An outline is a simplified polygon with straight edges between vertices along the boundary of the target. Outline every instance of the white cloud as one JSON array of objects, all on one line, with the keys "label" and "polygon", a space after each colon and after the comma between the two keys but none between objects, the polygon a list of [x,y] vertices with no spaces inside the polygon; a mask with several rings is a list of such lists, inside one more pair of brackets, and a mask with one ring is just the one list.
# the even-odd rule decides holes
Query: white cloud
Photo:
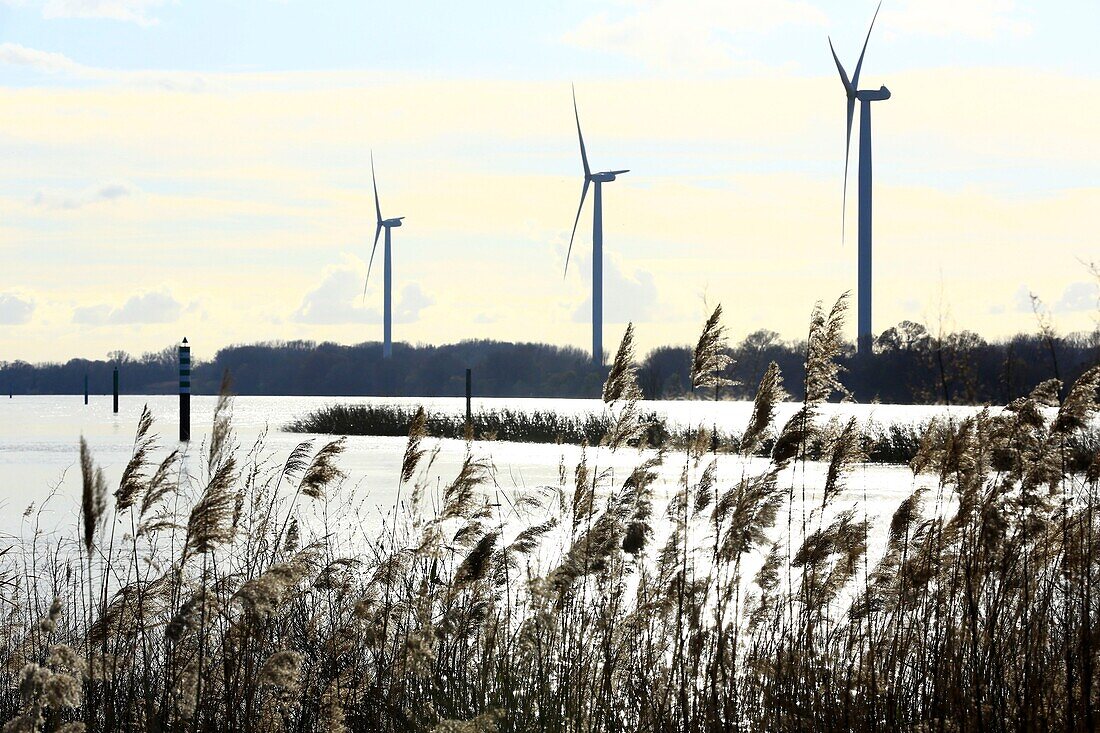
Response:
[{"label": "white cloud", "polygon": [[10,65],[30,68],[43,73],[54,74],[63,74],[72,76],[83,77],[95,75],[97,70],[80,64],[60,53],[39,50],[26,47],[16,43],[6,42],[0,45],[0,62]]},{"label": "white cloud", "polygon": [[170,323],[178,321],[184,308],[166,289],[151,291],[130,297],[122,306],[115,308],[102,304],[75,308],[72,322],[84,325],[124,325]]},{"label": "white cloud", "polygon": [[[657,69],[708,73],[759,67],[758,62],[746,53],[753,37],[792,27],[828,27],[829,19],[818,3],[805,0],[698,0],[689,4],[672,0],[612,0],[601,4],[603,8],[564,34],[562,41],[575,46],[625,55]],[[1004,37],[1017,38],[1031,34],[1031,25],[1014,0],[902,0],[884,7],[879,21],[887,33],[955,38],[959,37],[991,40]],[[868,2],[868,17],[874,6]]]},{"label": "white cloud", "polygon": [[10,293],[0,293],[0,324],[9,325],[25,324],[29,321],[35,309],[36,305],[33,299]]},{"label": "white cloud", "polygon": [[1100,286],[1095,282],[1075,282],[1066,287],[1061,297],[1052,307],[1055,312],[1073,313],[1100,310]]},{"label": "white cloud", "polygon": [[163,0],[46,0],[42,7],[43,16],[47,18],[104,18],[147,25],[151,25],[157,22],[149,13],[155,8],[163,4]]},{"label": "white cloud", "polygon": [[[330,268],[319,286],[305,295],[300,305],[291,318],[294,322],[318,325],[328,325],[366,323],[379,323],[382,319],[380,308],[366,305],[362,287],[365,271],[361,261],[349,260],[347,264]],[[402,288],[393,307],[393,323],[416,323],[420,319],[421,311],[435,303],[434,299],[423,292],[418,283],[409,283]],[[376,286],[369,295],[376,296],[378,280],[372,279]]]},{"label": "white cloud", "polygon": [[103,184],[86,189],[76,194],[67,194],[51,191],[38,191],[32,200],[33,205],[45,208],[69,210],[77,209],[86,205],[114,201],[134,195],[136,189],[129,184],[121,182]]},{"label": "white cloud", "polygon": [[4,4],[21,7],[27,6],[40,8],[42,16],[47,19],[92,18],[110,19],[125,22],[130,22],[145,26],[156,24],[158,20],[151,15],[151,11],[164,4],[164,0],[3,0]]},{"label": "white cloud", "polygon": [[403,288],[394,310],[394,323],[413,323],[419,320],[421,311],[435,303],[434,298],[423,292],[418,283],[410,283]]},{"label": "white cloud", "polygon": [[151,86],[167,90],[192,91],[202,91],[208,87],[205,77],[189,72],[155,71],[120,71],[89,66],[80,63],[61,53],[30,48],[17,43],[5,42],[0,45],[0,63],[30,69],[39,73],[67,77],[72,79],[141,86]]},{"label": "white cloud", "polygon": [[928,35],[940,37],[954,37],[959,36],[987,40],[1003,37],[1023,37],[1031,34],[1031,25],[1023,17],[1013,0],[967,0],[963,3],[956,0],[906,0],[897,7],[883,11],[882,18],[885,28],[899,33]]},{"label": "white cloud", "polygon": [[112,310],[110,306],[103,304],[98,305],[78,307],[74,311],[72,319],[73,323],[85,325],[102,325],[107,323]]},{"label": "white cloud", "polygon": [[1015,293],[1013,297],[1013,307],[1016,312],[1021,313],[1032,313],[1038,304],[1033,300],[1033,293],[1027,286],[1020,286]]},{"label": "white cloud", "polygon": [[[1100,285],[1095,282],[1081,281],[1071,283],[1066,286],[1058,300],[1052,302],[1040,297],[1038,304],[1039,310],[1047,310],[1052,313],[1080,313],[1100,310]],[[1022,313],[1030,313],[1034,311],[1032,299],[1032,291],[1022,285],[1014,294],[1014,306],[1016,311]]]},{"label": "white cloud", "polygon": [[[657,314],[657,288],[652,273],[639,268],[627,273],[614,256],[604,256],[603,309],[605,323],[649,322]],[[591,278],[591,257],[582,257],[578,271],[582,273],[589,293],[572,313],[571,320],[575,323],[589,323],[592,317]]]},{"label": "white cloud", "polygon": [[689,5],[675,0],[631,0],[612,4],[616,11],[603,11],[589,17],[563,37],[564,42],[581,47],[621,53],[658,68],[690,69],[700,71],[720,71],[748,63],[736,43],[738,35],[768,33],[789,25],[826,25],[826,15],[804,0],[772,0],[764,4],[754,0],[702,0]]}]

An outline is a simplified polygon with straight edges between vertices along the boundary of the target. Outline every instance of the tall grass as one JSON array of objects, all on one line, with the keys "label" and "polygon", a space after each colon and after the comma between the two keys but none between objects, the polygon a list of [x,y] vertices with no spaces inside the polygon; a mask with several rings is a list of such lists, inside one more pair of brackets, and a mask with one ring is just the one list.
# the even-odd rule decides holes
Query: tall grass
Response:
[{"label": "tall grass", "polygon": [[[508,409],[473,412],[471,430],[476,439],[531,443],[599,444],[613,427],[613,419],[607,414],[570,415],[547,410],[527,411]],[[335,404],[319,408],[287,424],[284,429],[290,432],[341,435],[407,436],[418,410],[394,405]],[[426,435],[436,438],[463,439],[467,437],[466,417],[446,414],[433,414],[426,417]],[[646,428],[643,436],[649,445],[660,445],[673,437],[665,421],[653,412],[643,415]]]},{"label": "tall grass", "polygon": [[[453,478],[438,488],[427,476],[436,452],[426,437],[428,416],[414,414],[398,484],[400,500],[380,531],[366,531],[340,477],[342,442],[304,443],[277,463],[260,446],[239,446],[231,430],[229,397],[220,400],[214,434],[200,455],[161,454],[145,416],[124,479],[111,497],[89,450],[82,451],[83,510],[70,538],[32,534],[3,555],[3,664],[0,668],[0,710],[8,730],[371,731],[1091,730],[1097,724],[1097,493],[1100,457],[1072,466],[1069,449],[1096,417],[1100,368],[1065,389],[1053,380],[999,412],[935,421],[922,431],[913,463],[913,491],[893,513],[884,542],[872,543],[865,496],[852,476],[865,458],[865,439],[856,423],[823,421],[818,406],[840,387],[835,361],[844,303],[811,319],[803,408],[782,426],[773,422],[784,389],[778,369],[767,370],[738,457],[717,458],[704,428],[679,451],[645,449],[629,328],[604,391],[611,422],[598,448],[586,448],[557,484],[532,492],[503,492],[493,480],[491,464],[471,446]],[[634,470],[614,475],[603,467],[609,453],[634,457]],[[681,478],[668,490],[657,478],[668,467]],[[771,444],[768,458],[750,457]]]},{"label": "tall grass", "polygon": [[[556,443],[576,445],[601,445],[615,422],[609,414],[570,415],[546,410],[529,411],[501,409],[474,413],[469,434],[463,416],[443,414],[425,415],[424,433],[427,437],[464,440],[472,437],[479,440],[526,443]],[[418,409],[386,404],[334,404],[319,408],[283,426],[287,432],[321,435],[407,437],[418,413]],[[893,423],[881,424],[871,421],[861,427],[865,458],[871,464],[908,464],[918,453],[923,436],[930,426],[927,421],[910,424]],[[774,446],[774,437],[759,433],[775,416],[771,413],[765,422],[751,422],[742,433],[728,432],[711,425],[711,451],[721,454],[739,453],[768,458]],[[654,412],[643,411],[641,418],[645,426],[640,445],[668,450],[684,450],[698,440],[698,429],[669,424],[666,419]],[[1070,463],[1078,473],[1090,462],[1100,444],[1100,428],[1091,425],[1067,443]],[[807,447],[807,458],[822,461],[828,448],[821,439],[813,439]],[[764,376],[764,381],[779,377],[776,368]]]}]

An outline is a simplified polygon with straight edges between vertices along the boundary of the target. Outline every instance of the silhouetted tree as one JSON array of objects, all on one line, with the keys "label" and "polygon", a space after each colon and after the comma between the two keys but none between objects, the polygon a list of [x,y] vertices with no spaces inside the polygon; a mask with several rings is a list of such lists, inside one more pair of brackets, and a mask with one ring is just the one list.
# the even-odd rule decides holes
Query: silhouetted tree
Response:
[{"label": "silhouetted tree", "polygon": [[[223,371],[231,370],[239,394],[343,396],[462,396],[465,368],[473,369],[475,395],[493,397],[598,397],[608,370],[595,366],[581,349],[534,343],[467,341],[441,346],[394,345],[393,359],[383,360],[379,342],[347,345],[296,341],[232,346],[218,351],[211,360],[196,363],[192,376],[193,391],[216,395]],[[970,331],[933,337],[922,324],[904,321],[880,334],[871,357],[856,360],[852,348],[839,358],[854,398],[862,402],[1005,404],[1056,375],[1071,382],[1100,359],[1100,329],[1087,334],[1059,336],[1049,333],[1019,335],[1003,342],[988,342]],[[176,346],[137,357],[116,350],[104,360],[74,359],[64,363],[31,364],[23,361],[0,361],[0,390],[16,394],[81,394],[85,372],[94,394],[110,394],[113,365],[119,364],[124,394],[171,394],[178,388]],[[738,344],[723,350],[734,362],[725,375],[734,382],[721,391],[724,399],[751,399],[769,363],[775,362],[790,385],[802,382],[805,343],[784,341],[771,330],[750,333]],[[645,399],[679,399],[691,395],[692,348],[672,344],[655,348],[639,363],[638,380]]]}]

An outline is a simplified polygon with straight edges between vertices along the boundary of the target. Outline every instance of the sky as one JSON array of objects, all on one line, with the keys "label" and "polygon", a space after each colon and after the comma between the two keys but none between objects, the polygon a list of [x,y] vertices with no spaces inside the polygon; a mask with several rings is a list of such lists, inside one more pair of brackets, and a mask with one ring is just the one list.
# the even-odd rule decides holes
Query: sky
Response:
[{"label": "sky", "polygon": [[[541,341],[589,348],[591,201],[585,207],[567,275],[562,271],[582,181],[570,89],[574,85],[592,167],[631,169],[604,189],[605,349],[612,350],[630,320],[642,348],[693,342],[708,311],[721,302],[732,339],[766,328],[792,339],[803,335],[813,303],[856,288],[855,196],[850,199],[842,238],[845,96],[827,47],[830,36],[851,71],[875,6],[871,0],[566,0],[550,3],[323,0],[0,0],[0,361],[38,361],[160,351],[187,335],[200,359],[229,344],[298,339],[355,343],[382,339],[380,269],[363,290],[375,230],[369,161],[373,150],[384,217],[407,217],[394,234],[394,339],[414,343],[447,343],[474,338]],[[1100,260],[1100,55],[1093,50],[1100,5],[1093,0],[1024,3],[1011,0],[885,0],[864,64],[861,88],[889,87],[894,97],[874,106],[875,331],[908,319],[994,338],[1037,328],[1031,293],[1062,333],[1096,328],[1100,290],[1084,263]]]}]

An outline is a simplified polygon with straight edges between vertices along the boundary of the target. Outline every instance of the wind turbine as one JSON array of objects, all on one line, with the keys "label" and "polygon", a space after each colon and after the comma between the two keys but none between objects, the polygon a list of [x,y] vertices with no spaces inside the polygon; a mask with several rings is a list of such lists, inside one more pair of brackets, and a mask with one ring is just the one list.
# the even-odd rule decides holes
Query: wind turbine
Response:
[{"label": "wind turbine", "polygon": [[877,90],[858,90],[858,84],[865,53],[874,24],[881,6],[880,2],[872,21],[853,75],[850,80],[829,39],[830,48],[847,96],[847,128],[843,202],[845,211],[850,146],[855,104],[858,99],[860,106],[859,187],[858,196],[858,276],[857,305],[857,349],[860,354],[870,354],[873,335],[871,322],[872,306],[872,161],[871,104],[891,98],[891,92],[883,85]]},{"label": "wind turbine", "polygon": [[383,313],[384,327],[383,358],[390,358],[392,354],[392,280],[391,257],[391,229],[402,226],[403,217],[383,219],[379,199],[372,152],[371,157],[372,179],[376,209],[377,222],[376,233],[369,263],[367,277],[364,286],[364,298],[380,234],[385,228],[384,255],[384,302]]},{"label": "wind turbine", "polygon": [[629,172],[628,169],[593,173],[590,168],[582,135],[574,88],[573,100],[584,178],[580,201],[571,237],[565,265],[565,273],[567,274],[570,255],[579,220],[590,184],[595,184],[594,193],[592,277],[592,356],[594,364],[603,365],[602,327],[603,321],[603,228],[602,205],[602,184],[614,181],[618,175]]}]

